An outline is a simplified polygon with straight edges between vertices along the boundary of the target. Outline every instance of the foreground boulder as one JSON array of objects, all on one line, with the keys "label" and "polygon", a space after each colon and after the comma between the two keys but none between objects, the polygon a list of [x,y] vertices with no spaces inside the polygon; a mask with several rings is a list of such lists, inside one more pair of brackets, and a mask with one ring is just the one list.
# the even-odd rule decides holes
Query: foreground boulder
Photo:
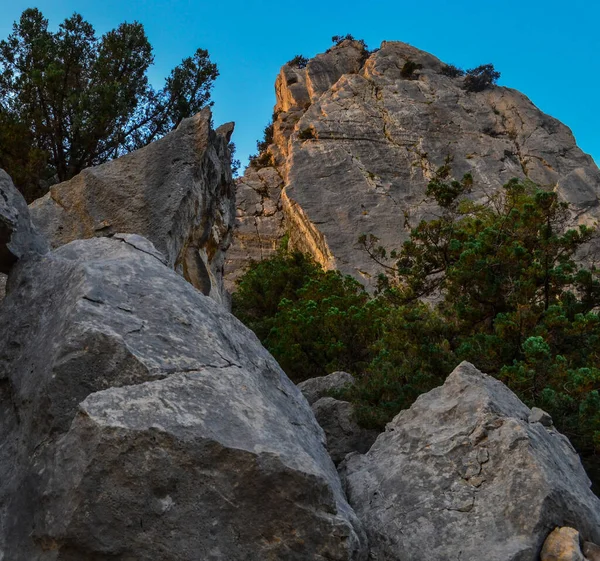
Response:
[{"label": "foreground boulder", "polygon": [[463,362],[448,378],[443,386],[419,397],[412,407],[395,417],[366,455],[350,455],[342,465],[348,498],[367,531],[372,558],[378,561],[405,559],[412,561],[486,560],[491,561],[538,561],[543,542],[554,527],[571,526],[586,540],[596,544],[600,538],[600,500],[590,491],[590,483],[575,452],[565,437],[539,422],[529,423],[530,410],[502,383]]},{"label": "foreground boulder", "polygon": [[[48,244],[31,223],[28,207],[23,197],[17,190],[6,172],[0,169],[0,273],[7,274],[16,262],[29,256],[42,255],[48,251]],[[1,285],[3,294],[5,281],[3,278]]]},{"label": "foreground boulder", "polygon": [[324,437],[303,397],[252,333],[211,299],[205,297],[164,264],[164,257],[145,239],[134,234],[75,241],[37,260],[17,264],[11,273],[11,288],[0,310],[0,556],[5,561],[157,560],[166,561],[215,560],[365,560],[366,552],[361,526],[345,500],[335,468],[324,447]]},{"label": "foreground boulder", "polygon": [[32,219],[55,248],[77,239],[114,235],[118,231],[146,236],[165,256],[169,266],[175,269],[197,288],[218,301],[224,300],[222,269],[234,222],[234,187],[232,181],[228,145],[233,129],[232,123],[212,131],[210,110],[206,109],[193,117],[182,121],[176,130],[157,141],[128,155],[98,166],[86,169],[69,181],[53,186],[48,194],[31,204]]}]

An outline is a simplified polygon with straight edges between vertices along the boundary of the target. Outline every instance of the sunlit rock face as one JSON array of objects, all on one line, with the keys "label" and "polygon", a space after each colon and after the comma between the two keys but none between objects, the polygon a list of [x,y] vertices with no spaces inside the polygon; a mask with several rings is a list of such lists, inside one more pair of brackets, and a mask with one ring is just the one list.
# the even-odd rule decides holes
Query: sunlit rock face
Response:
[{"label": "sunlit rock face", "polygon": [[232,180],[228,145],[233,129],[233,123],[211,130],[211,109],[206,109],[196,115],[181,122],[177,129],[156,142],[125,156],[101,165],[86,169],[70,180],[52,187],[49,193],[30,205],[32,220],[55,248],[77,239],[111,236],[118,232],[137,234],[147,237],[166,257],[168,265],[176,270],[198,289],[221,303],[224,299],[222,269],[234,221],[234,188]]},{"label": "sunlit rock face", "polygon": [[[303,68],[283,66],[277,78],[273,144],[267,148],[274,164],[270,169],[281,177],[281,193],[271,198],[278,211],[273,220],[257,207],[239,203],[248,200],[249,188],[258,193],[265,190],[250,169],[242,180],[243,192],[238,202],[239,224],[233,247],[249,247],[248,257],[265,258],[263,231],[275,232],[274,222],[290,234],[292,246],[312,254],[322,265],[349,273],[370,286],[380,269],[356,243],[361,233],[376,235],[387,248],[398,248],[408,236],[411,226],[437,209],[424,200],[426,187],[438,168],[449,160],[454,178],[471,172],[474,180],[473,198],[484,199],[513,177],[530,180],[545,189],[553,190],[572,205],[574,222],[592,224],[599,216],[600,172],[591,158],[579,149],[569,128],[536,108],[527,97],[511,88],[492,86],[480,92],[465,91],[463,77],[448,77],[445,64],[434,56],[401,42],[385,42],[373,53],[364,52],[358,42],[346,41],[313,59]],[[240,266],[239,258],[226,265],[227,274],[234,274]],[[407,77],[404,65],[410,60],[417,68]]]}]

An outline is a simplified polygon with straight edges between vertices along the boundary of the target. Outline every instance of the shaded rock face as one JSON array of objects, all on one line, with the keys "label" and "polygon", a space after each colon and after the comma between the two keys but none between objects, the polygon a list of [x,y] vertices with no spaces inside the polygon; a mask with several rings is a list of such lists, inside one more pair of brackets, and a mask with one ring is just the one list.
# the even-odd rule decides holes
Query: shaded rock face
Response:
[{"label": "shaded rock face", "polygon": [[324,447],[324,437],[305,399],[251,332],[215,302],[205,297],[163,263],[168,261],[144,237],[126,234],[71,242],[38,259],[18,263],[11,272],[11,287],[0,311],[0,558],[13,561],[149,560],[365,560],[366,552],[360,524],[345,500],[335,468]]},{"label": "shaded rock face", "polygon": [[325,432],[327,449],[336,466],[351,452],[367,452],[379,434],[379,431],[365,429],[359,426],[354,417],[354,409],[351,403],[330,397],[329,394],[333,391],[342,389],[355,383],[354,377],[348,372],[338,371],[325,376],[311,378],[297,385],[311,406],[316,419]]},{"label": "shaded rock face", "polygon": [[329,395],[331,391],[341,390],[345,387],[354,385],[355,381],[354,377],[349,373],[341,371],[337,371],[327,375],[308,379],[298,384],[298,387],[311,405],[320,399]]},{"label": "shaded rock face", "polygon": [[351,403],[329,397],[322,397],[311,406],[316,419],[325,432],[328,452],[336,465],[340,463],[350,452],[366,453],[379,435],[378,431],[365,429],[359,426],[354,417],[354,408]]},{"label": "shaded rock face", "polygon": [[555,527],[569,526],[578,530],[583,539],[596,543],[600,537],[600,500],[590,491],[590,482],[567,438],[538,422],[528,423],[530,410],[500,382],[481,373],[468,363],[462,363],[448,378],[443,386],[419,397],[412,407],[396,416],[366,455],[349,455],[341,467],[348,498],[367,531],[372,558],[381,561],[404,559],[415,561],[486,559],[492,561],[538,561],[543,542]]},{"label": "shaded rock face", "polygon": [[236,181],[236,210],[235,243],[228,249],[226,257],[226,265],[225,288],[230,292],[235,291],[235,282],[241,275],[248,264],[252,261],[258,261],[269,258],[276,252],[285,233],[284,218],[281,205],[282,179],[275,168],[269,167],[264,169],[256,170],[249,167],[244,176]]},{"label": "shaded rock face", "polygon": [[224,125],[215,131],[211,129],[211,114],[208,108],[193,117],[182,121],[177,129],[159,140],[137,151],[107,163],[85,170],[69,181],[53,186],[48,194],[31,204],[32,220],[55,248],[75,240],[110,235],[121,231],[146,236],[165,256],[169,265],[185,277],[193,286],[220,302],[224,298],[222,272],[226,249],[229,245],[234,219],[234,189],[231,174],[228,144],[233,128],[232,124]]},{"label": "shaded rock face", "polygon": [[[33,256],[45,254],[48,250],[48,244],[31,223],[29,211],[25,200],[15,187],[10,177],[0,168],[0,273],[7,274],[17,261]],[[6,282],[4,278],[1,282],[1,291],[3,295]]]},{"label": "shaded rock face", "polygon": [[[568,127],[537,109],[524,95],[512,89],[496,86],[474,94],[463,89],[463,78],[453,78],[443,74],[444,64],[434,56],[400,42],[384,42],[378,51],[366,55],[355,42],[347,41],[310,61],[304,69],[284,66],[277,79],[274,131],[274,143],[268,149],[283,180],[281,207],[292,246],[309,253],[326,268],[336,268],[357,278],[369,286],[381,270],[356,243],[361,234],[374,234],[387,248],[398,248],[421,218],[430,217],[434,207],[424,201],[426,187],[436,170],[451,158],[453,175],[458,178],[469,171],[474,177],[474,199],[483,199],[513,177],[527,178],[546,189],[558,191],[562,199],[572,204],[574,222],[593,224],[599,217],[600,172],[592,160],[578,148]],[[407,60],[422,65],[408,78],[400,74]],[[244,243],[249,243],[245,232]]]}]

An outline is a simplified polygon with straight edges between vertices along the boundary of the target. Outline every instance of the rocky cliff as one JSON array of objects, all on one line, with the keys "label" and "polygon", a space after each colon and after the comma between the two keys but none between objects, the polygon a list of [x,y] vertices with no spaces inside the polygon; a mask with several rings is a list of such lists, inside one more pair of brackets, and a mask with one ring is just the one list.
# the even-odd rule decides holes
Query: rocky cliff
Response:
[{"label": "rocky cliff", "polygon": [[[588,560],[592,561],[600,543],[600,504],[569,441],[554,429],[547,413],[531,411],[504,386],[465,362],[452,373],[444,385],[420,397],[410,410],[401,412],[380,436],[355,425],[350,404],[326,396],[328,390],[353,381],[341,372],[303,384],[306,400],[252,333],[219,304],[176,273],[178,244],[159,233],[188,232],[193,238],[196,224],[215,224],[214,209],[228,200],[226,190],[215,190],[214,175],[197,176],[183,164],[179,181],[145,183],[140,161],[152,166],[142,151],[108,168],[91,170],[61,195],[79,203],[62,211],[43,210],[60,222],[37,222],[48,231],[53,250],[30,220],[29,209],[6,175],[0,171],[0,270],[8,273],[7,297],[0,303],[0,561],[346,561],[449,560],[539,561],[583,559],[579,539]],[[89,192],[110,199],[113,179],[137,200],[129,232],[94,235],[90,227],[102,208]],[[179,197],[183,191],[196,200],[182,206],[197,213],[161,215],[155,233],[147,224],[163,197]],[[185,145],[173,152],[172,137],[147,148],[153,159],[172,170]],[[264,185],[279,181],[268,169],[256,174]],[[60,227],[84,238],[60,243]],[[66,210],[82,213],[82,231]],[[164,252],[133,228],[156,237]],[[230,230],[232,215],[222,214],[224,231]],[[186,152],[204,159],[202,146]],[[259,204],[265,210],[268,191]],[[202,118],[186,122],[194,128]],[[572,551],[571,558],[554,553]]]},{"label": "rocky cliff", "polygon": [[104,164],[85,170],[69,181],[53,186],[48,194],[32,203],[30,210],[33,222],[55,248],[77,239],[110,236],[118,232],[141,234],[148,238],[166,258],[168,266],[172,267],[194,286],[217,301],[224,300],[222,271],[226,250],[230,243],[234,208],[234,189],[232,181],[228,145],[234,124],[223,125],[214,132],[211,127],[211,111],[206,109],[193,117],[182,121],[177,129],[158,141],[130,154]]},{"label": "rocky cliff", "polygon": [[369,285],[380,269],[356,243],[362,233],[376,235],[387,248],[398,248],[409,232],[409,227],[434,209],[424,201],[426,185],[440,166],[450,160],[454,177],[461,178],[467,171],[474,176],[473,198],[481,199],[514,177],[527,178],[545,189],[558,191],[562,199],[572,204],[574,222],[594,224],[599,216],[600,172],[590,157],[579,150],[569,128],[539,110],[524,95],[510,88],[493,86],[479,92],[466,91],[463,77],[453,77],[444,63],[431,55],[401,42],[384,42],[378,50],[368,54],[359,42],[345,41],[299,68],[284,64],[277,78],[273,142],[261,159],[262,170],[250,167],[238,184],[237,207],[238,225],[226,268],[230,288],[246,261],[270,255],[286,230],[294,247],[308,252],[326,268],[337,268]]}]

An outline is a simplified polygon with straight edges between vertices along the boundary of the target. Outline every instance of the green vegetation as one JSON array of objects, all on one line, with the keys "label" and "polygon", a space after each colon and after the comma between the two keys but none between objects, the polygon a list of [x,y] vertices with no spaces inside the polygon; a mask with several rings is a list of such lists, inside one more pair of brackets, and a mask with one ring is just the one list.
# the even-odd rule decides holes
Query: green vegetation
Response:
[{"label": "green vegetation", "polygon": [[[469,360],[483,371],[504,381],[525,403],[548,410],[560,430],[568,436],[589,464],[600,451],[600,288],[596,271],[575,264],[575,252],[592,240],[594,232],[588,228],[568,229],[568,206],[558,200],[556,193],[539,190],[535,185],[512,180],[485,203],[475,203],[467,197],[473,182],[470,175],[454,181],[448,159],[429,185],[427,195],[438,204],[437,217],[418,224],[400,251],[388,253],[373,237],[362,236],[360,240],[366,250],[387,268],[376,296],[369,296],[357,282],[336,272],[326,272],[304,255],[281,252],[271,260],[253,264],[242,278],[234,298],[234,313],[253,329],[295,382],[342,368],[356,375],[358,383],[342,395],[354,403],[359,421],[366,427],[381,427],[420,394],[438,386],[461,360]],[[434,306],[423,301],[429,297],[438,303]]]},{"label": "green vegetation", "polygon": [[153,61],[152,48],[140,23],[124,23],[98,38],[92,26],[76,13],[64,21],[54,33],[48,30],[48,21],[38,9],[26,9],[6,40],[0,41],[0,166],[8,172],[29,201],[40,195],[53,183],[69,179],[87,167],[99,164],[145,145],[175,128],[181,120],[194,114],[211,103],[210,93],[214,79],[218,76],[216,65],[210,62],[208,52],[200,48],[171,71],[162,90],[156,91],[148,84],[147,71]]},{"label": "green vegetation", "polygon": [[403,66],[401,70],[401,76],[406,79],[415,79],[416,77],[414,73],[417,70],[422,68],[422,64],[409,60],[407,60]]},{"label": "green vegetation", "polygon": [[497,72],[492,64],[485,64],[472,69],[467,70],[464,82],[464,88],[470,92],[480,92],[492,85],[494,85],[501,75],[500,72]]},{"label": "green vegetation", "polygon": [[312,126],[306,127],[308,128],[303,129],[298,132],[298,137],[300,140],[304,140],[317,139],[316,134],[314,129]]},{"label": "green vegetation", "polygon": [[454,78],[461,77],[465,75],[465,71],[457,66],[451,64],[447,64],[442,67],[441,73],[447,76]]},{"label": "green vegetation", "polygon": [[289,61],[288,60],[287,65],[301,69],[305,68],[310,60],[308,58],[303,56],[304,55],[297,55]]},{"label": "green vegetation", "polygon": [[275,116],[274,114],[273,120],[263,129],[263,139],[256,142],[258,153],[250,156],[249,159],[249,165],[257,169],[258,169],[275,165],[272,155],[267,152],[269,145],[273,143],[274,125],[273,123]]},{"label": "green vegetation", "polygon": [[363,51],[367,51],[368,49],[366,44],[363,39],[355,39],[353,35],[349,34],[344,35],[337,35],[333,36],[331,40],[337,46],[343,42],[347,40],[352,41],[359,43]]}]

